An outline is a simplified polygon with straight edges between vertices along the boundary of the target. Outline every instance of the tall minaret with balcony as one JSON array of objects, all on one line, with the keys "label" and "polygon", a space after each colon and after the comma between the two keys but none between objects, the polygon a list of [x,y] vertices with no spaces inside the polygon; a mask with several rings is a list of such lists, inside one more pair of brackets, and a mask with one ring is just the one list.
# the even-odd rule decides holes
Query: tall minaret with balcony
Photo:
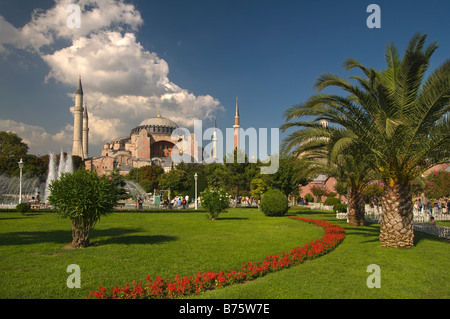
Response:
[{"label": "tall minaret with balcony", "polygon": [[238,97],[236,97],[236,103],[235,120],[235,124],[233,125],[234,131],[234,148],[237,149],[235,148],[239,149],[240,131],[239,116],[238,101]]},{"label": "tall minaret with balcony", "polygon": [[82,137],[83,131],[83,110],[84,112],[83,105],[83,93],[81,81],[81,75],[79,78],[78,85],[77,89],[75,93],[74,119],[74,130],[73,139],[72,156],[78,156],[84,159],[85,157],[83,153]]}]

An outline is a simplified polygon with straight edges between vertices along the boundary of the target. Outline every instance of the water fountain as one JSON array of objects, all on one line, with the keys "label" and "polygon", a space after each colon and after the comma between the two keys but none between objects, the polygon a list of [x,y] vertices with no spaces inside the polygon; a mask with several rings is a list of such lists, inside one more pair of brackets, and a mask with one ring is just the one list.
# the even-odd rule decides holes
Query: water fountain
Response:
[{"label": "water fountain", "polygon": [[[66,158],[63,152],[61,152],[59,165],[56,165],[56,156],[52,153],[49,154],[49,158],[48,173],[45,181],[42,181],[44,177],[27,177],[26,171],[22,179],[22,196],[23,202],[27,202],[38,196],[39,194],[41,203],[46,203],[49,195],[50,194],[49,187],[53,180],[57,179],[64,173],[73,173],[74,170],[72,158],[71,154],[67,154]],[[19,195],[20,181],[19,177],[13,176],[0,175],[0,208],[6,208],[10,209],[15,208],[19,201]]]},{"label": "water fountain", "polygon": [[[19,177],[15,176],[0,175],[0,208],[6,208],[10,209],[15,208],[19,201],[19,195],[20,181]],[[36,198],[38,194],[39,195],[43,194],[45,190],[45,182],[42,182],[40,177],[27,177],[26,174],[22,178],[22,198],[24,202],[30,200],[34,197]]]},{"label": "water fountain", "polygon": [[50,194],[49,187],[53,180],[55,180],[57,176],[55,159],[55,155],[52,153],[50,153],[49,156],[49,165],[47,177],[46,182],[46,186],[44,195],[43,202],[46,202],[47,200],[48,195]]},{"label": "water fountain", "polygon": [[71,154],[68,154],[67,157],[65,165],[65,172],[68,173],[73,173],[74,169],[73,166],[73,162]]},{"label": "water fountain", "polygon": [[62,174],[66,172],[66,162],[63,151],[61,149],[60,159],[58,169],[58,173],[57,177],[58,179],[60,178]]},{"label": "water fountain", "polygon": [[147,202],[149,199],[147,194],[143,188],[142,187],[142,186],[135,182],[130,180],[125,180],[125,188],[127,192],[127,193],[131,194],[133,198],[140,198],[145,202]]},{"label": "water fountain", "polygon": [[58,167],[56,164],[55,154],[51,153],[49,155],[49,165],[47,177],[44,197],[42,202],[47,202],[47,199],[50,194],[49,186],[55,179],[59,179],[63,173],[73,173],[74,169],[73,167],[73,163],[71,154],[67,154],[67,158],[65,158],[64,154],[61,150],[60,158]]}]

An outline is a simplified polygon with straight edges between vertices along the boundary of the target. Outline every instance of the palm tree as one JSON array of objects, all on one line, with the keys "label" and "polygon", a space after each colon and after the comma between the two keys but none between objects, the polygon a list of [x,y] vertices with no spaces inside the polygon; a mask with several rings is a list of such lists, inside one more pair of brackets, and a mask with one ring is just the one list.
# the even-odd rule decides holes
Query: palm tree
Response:
[{"label": "palm tree", "polygon": [[376,179],[376,173],[369,167],[365,161],[357,160],[360,158],[357,151],[356,151],[339,154],[336,159],[331,175],[336,177],[337,179],[346,183],[348,187],[348,221],[351,226],[363,226],[365,222],[365,202],[363,192],[366,186],[371,182]]},{"label": "palm tree", "polygon": [[[296,122],[298,125],[313,129],[321,120],[327,120],[336,128],[330,138],[332,145],[332,159],[349,148],[364,150],[364,157],[358,158],[379,174],[385,185],[383,197],[382,218],[380,229],[380,241],[383,247],[410,247],[414,245],[413,214],[411,184],[414,179],[433,166],[448,162],[450,158],[450,63],[448,59],[433,71],[429,73],[430,58],[438,47],[436,43],[425,46],[427,35],[416,34],[409,42],[403,56],[400,56],[394,44],[388,45],[385,52],[387,68],[381,71],[366,67],[353,59],[347,59],[344,65],[346,70],[359,69],[364,76],[352,76],[348,80],[334,74],[326,74],[319,77],[316,84],[317,93],[304,103],[290,109],[288,120],[296,117],[313,116],[311,121]],[[324,94],[319,92],[329,87],[341,88],[348,95]],[[355,80],[357,84],[352,84],[351,80]],[[339,132],[346,133],[339,136]]]},{"label": "palm tree", "polygon": [[[335,140],[342,140],[345,135],[352,134],[347,131],[330,127],[323,122],[318,125],[313,123],[305,129],[293,132],[284,139],[282,146],[283,151],[287,152],[293,149],[295,154],[308,164],[304,174],[309,177],[319,173],[335,178],[341,182],[345,182],[348,187],[348,220],[350,225],[355,226],[360,226],[364,225],[365,205],[363,194],[364,187],[369,183],[375,179],[375,173],[365,161],[356,160],[364,156],[363,150],[349,147],[345,149],[345,153],[339,153],[335,150],[339,144]],[[293,126],[303,126],[305,123],[293,122],[289,122],[282,125],[284,131]],[[297,112],[299,108],[295,107],[285,111],[285,115],[289,120],[292,114]]]}]

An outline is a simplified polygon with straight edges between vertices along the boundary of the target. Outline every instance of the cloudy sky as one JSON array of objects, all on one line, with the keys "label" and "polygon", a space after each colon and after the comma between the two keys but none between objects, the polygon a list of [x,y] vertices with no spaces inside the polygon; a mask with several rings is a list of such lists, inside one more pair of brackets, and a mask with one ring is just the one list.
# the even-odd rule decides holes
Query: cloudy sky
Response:
[{"label": "cloudy sky", "polygon": [[[154,116],[159,113],[190,129],[195,119],[202,119],[204,128],[212,126],[214,115],[222,132],[233,125],[235,102],[238,95],[242,128],[278,128],[284,121],[282,115],[285,109],[306,99],[313,93],[313,84],[321,73],[330,72],[346,76],[341,64],[350,56],[371,67],[384,68],[384,47],[393,40],[402,52],[408,40],[417,32],[427,33],[430,41],[438,41],[440,47],[433,57],[433,68],[449,58],[450,0],[418,1],[390,1],[318,0],[314,1],[214,0],[133,0],[0,0],[0,130],[15,132],[27,142],[33,154],[43,155],[49,152],[70,151],[72,147],[74,94],[79,74],[82,78],[85,100],[89,113],[90,135],[90,155],[99,155],[101,146],[116,137],[125,136],[144,119]],[[367,6],[374,2],[380,6],[381,28],[369,28]],[[73,5],[80,7],[80,25],[75,25]]]}]

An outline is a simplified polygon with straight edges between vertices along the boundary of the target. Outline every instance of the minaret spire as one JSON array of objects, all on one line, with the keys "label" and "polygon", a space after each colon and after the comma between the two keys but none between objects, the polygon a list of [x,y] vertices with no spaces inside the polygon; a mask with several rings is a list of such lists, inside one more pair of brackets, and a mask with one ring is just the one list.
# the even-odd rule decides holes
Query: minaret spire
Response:
[{"label": "minaret spire", "polygon": [[82,140],[83,152],[84,158],[88,158],[88,144],[89,134],[88,119],[88,115],[87,106],[85,102],[85,104],[83,114],[83,131]]},{"label": "minaret spire", "polygon": [[75,95],[74,118],[74,127],[73,142],[72,155],[82,157],[80,158],[84,159],[82,140],[83,132],[83,93],[81,80],[81,76],[79,76],[78,86]]},{"label": "minaret spire", "polygon": [[75,94],[79,94],[83,95],[82,85],[81,80],[81,75],[79,75],[79,77],[78,86],[76,91]]},{"label": "minaret spire", "polygon": [[213,140],[213,158],[216,159],[217,157],[217,130],[216,121],[216,117],[214,117],[214,128],[212,142]]},{"label": "minaret spire", "polygon": [[237,96],[236,98],[236,103],[235,120],[235,124],[233,125],[234,131],[234,148],[237,149],[235,148],[239,149],[240,133],[239,115],[238,98]]}]

